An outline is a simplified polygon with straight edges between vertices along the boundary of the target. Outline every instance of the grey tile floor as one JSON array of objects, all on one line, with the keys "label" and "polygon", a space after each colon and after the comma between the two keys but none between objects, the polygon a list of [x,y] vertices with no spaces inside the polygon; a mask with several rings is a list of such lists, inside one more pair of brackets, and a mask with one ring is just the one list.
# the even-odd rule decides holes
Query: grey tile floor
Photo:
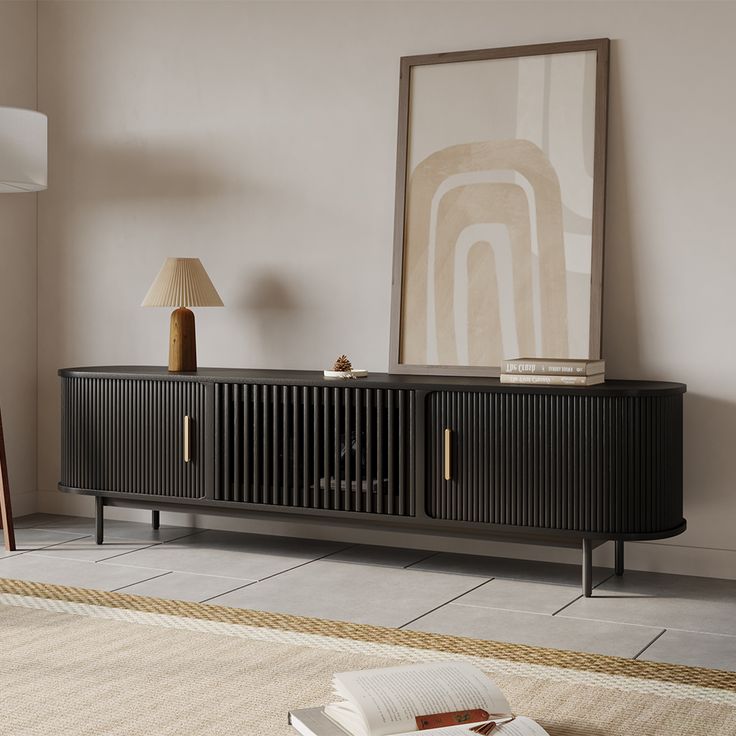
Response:
[{"label": "grey tile floor", "polygon": [[95,545],[92,519],[38,514],[16,520],[17,552],[0,552],[0,577],[6,577],[313,616],[364,623],[715,668],[736,671],[736,581],[628,571],[622,578],[603,568],[595,569],[593,599],[581,598],[578,566],[286,538],[165,526],[155,532],[146,524],[109,520],[105,524],[105,544]]}]

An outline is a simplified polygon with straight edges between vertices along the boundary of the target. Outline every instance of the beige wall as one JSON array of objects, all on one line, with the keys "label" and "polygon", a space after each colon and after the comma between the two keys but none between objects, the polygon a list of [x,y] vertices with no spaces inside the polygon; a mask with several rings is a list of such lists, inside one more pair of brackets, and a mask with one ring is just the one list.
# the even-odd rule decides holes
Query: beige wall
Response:
[{"label": "beige wall", "polygon": [[[36,503],[36,408],[37,402],[36,361],[36,194],[0,194],[0,407],[5,431],[13,509],[15,516],[34,512]],[[23,0],[0,0],[0,106],[36,108],[36,3]]]},{"label": "beige wall", "polygon": [[[228,308],[199,311],[199,354],[202,365],[321,368],[342,351],[369,370],[385,370],[388,362],[389,302],[399,56],[408,54],[604,36],[613,38],[604,337],[610,376],[686,380],[686,509],[690,530],[667,543],[633,545],[627,561],[637,568],[736,576],[736,451],[736,374],[734,205],[736,102],[732,92],[735,3],[415,3],[40,2],[39,10],[39,104],[50,117],[50,190],[40,197],[39,464],[41,509],[90,512],[89,501],[54,492],[58,472],[58,367],[72,364],[165,363],[167,310],[143,310],[138,305],[165,255],[201,256]],[[519,553],[566,559],[566,552],[527,549]],[[303,533],[297,526],[281,525],[282,533]],[[431,547],[435,540],[412,540]]]}]

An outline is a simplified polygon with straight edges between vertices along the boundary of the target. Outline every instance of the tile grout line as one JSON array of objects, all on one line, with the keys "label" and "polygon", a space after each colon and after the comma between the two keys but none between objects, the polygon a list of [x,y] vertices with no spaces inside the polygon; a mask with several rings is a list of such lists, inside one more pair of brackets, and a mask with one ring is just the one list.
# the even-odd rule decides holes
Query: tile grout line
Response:
[{"label": "tile grout line", "polygon": [[553,613],[550,615],[555,616],[576,602],[583,598],[583,594],[581,594],[569,602]]},{"label": "tile grout line", "polygon": [[238,591],[256,584],[261,581],[255,580],[249,581],[242,581],[246,584],[215,594],[217,595],[214,595],[198,601],[198,603],[203,604],[234,592]]},{"label": "tile grout line", "polygon": [[162,542],[155,542],[150,544],[146,544],[135,549],[117,553],[112,555],[109,557],[102,558],[98,560],[92,560],[95,564],[108,562],[110,560],[116,559],[132,553],[145,550],[150,549],[154,547],[161,546]]},{"label": "tile grout line", "polygon": [[460,603],[455,600],[453,605],[464,607],[484,610],[493,611],[498,611],[512,613],[518,613],[533,616],[551,617],[555,614],[551,614],[541,611],[536,611],[514,608],[501,608],[494,606],[485,606],[476,604]]},{"label": "tile grout line", "polygon": [[243,585],[207,598],[198,602],[204,603],[236,591],[241,590],[252,585],[271,579],[285,573],[308,565],[314,562],[322,560],[356,546],[359,545],[350,544],[348,546],[338,549],[319,557],[280,571],[259,579],[250,581]]},{"label": "tile grout line", "polygon": [[[115,559],[141,551],[157,547],[163,546],[172,542],[177,541],[200,534],[208,530],[200,530],[167,540],[156,541],[149,543],[143,543],[143,545],[134,549],[123,552],[94,561],[96,563],[105,563],[110,560]],[[134,565],[127,565],[134,568]]]},{"label": "tile grout line", "polygon": [[664,629],[658,634],[647,644],[636,654],[631,658],[636,660],[662,636],[666,633],[667,629]]},{"label": "tile grout line", "polygon": [[[538,585],[546,585],[567,588],[580,588],[579,583],[558,582],[536,578],[520,577],[514,577],[513,575],[495,574],[488,580],[494,580],[526,583]],[[422,569],[421,572],[427,572],[454,575],[465,575],[478,577],[484,573],[474,572],[460,572],[452,570],[442,569]],[[428,558],[424,558],[401,569],[408,569],[417,564],[437,555],[444,554],[440,552],[431,554]],[[612,573],[595,585],[594,589],[606,582],[614,577],[615,573]]]},{"label": "tile grout line", "polygon": [[[552,614],[552,616],[556,616],[564,610],[576,602],[582,599],[585,595],[581,594],[574,599],[563,606]],[[594,590],[609,580],[614,577],[615,573],[613,573],[594,586],[593,587]]]},{"label": "tile grout line", "polygon": [[[249,579],[243,579],[245,584],[222,592],[198,602],[203,603],[266,580],[326,558],[357,545],[348,545],[319,557],[299,564],[264,577],[255,580]],[[224,578],[229,576],[222,576],[212,575],[208,573],[195,573],[183,571],[172,570],[167,573],[177,572],[182,574],[199,575],[206,577],[215,577]],[[148,549],[159,546],[163,546],[164,543],[157,543],[141,549]],[[139,550],[133,550],[129,552],[123,553],[115,557],[123,556]],[[202,532],[211,530],[202,529]],[[109,559],[114,558],[106,558],[105,562]]]},{"label": "tile grout line", "polygon": [[439,552],[433,552],[426,556],[407,565],[402,568],[404,569],[408,569],[416,565],[440,554]]},{"label": "tile grout line", "polygon": [[607,577],[601,581],[597,584],[593,586],[593,589],[596,589],[616,576],[614,571]]},{"label": "tile grout line", "polygon": [[[115,592],[120,591],[133,586],[156,579],[172,574],[172,571],[165,571],[160,574],[147,578],[133,582],[123,586],[113,589],[109,592]],[[140,569],[145,569],[144,567]]]},{"label": "tile grout line", "polygon": [[[103,563],[121,556],[153,547],[157,546],[161,543],[155,543],[151,544],[146,544],[135,549],[122,552],[98,560],[86,559],[79,557],[63,556],[43,554],[48,550],[51,550],[62,545],[53,545],[35,550],[31,550],[28,552],[34,552],[37,556],[49,559],[66,560],[76,562],[84,562],[94,564]],[[78,541],[80,540],[67,540],[69,541]],[[87,537],[83,537],[79,539],[84,539]]]},{"label": "tile grout line", "polygon": [[341,552],[345,551],[355,546],[351,544],[326,554],[291,567],[266,576],[262,578],[258,578],[255,582],[261,582],[293,570],[306,566],[315,562],[323,560]]},{"label": "tile grout line", "polygon": [[[47,549],[53,548],[68,542],[78,541],[92,535],[83,535],[81,536],[68,539],[41,547],[37,547],[32,549],[16,550],[12,553],[0,557],[0,560],[7,559],[33,553],[40,553]],[[35,527],[30,527],[25,530],[31,529],[29,530],[42,531]]]},{"label": "tile grout line", "polygon": [[[658,624],[635,623],[631,621],[623,621],[605,618],[591,618],[583,616],[575,616],[567,615],[566,619],[578,621],[591,621],[601,623],[624,626],[646,628],[659,628]],[[736,638],[736,634],[729,634],[721,632],[715,632],[698,629],[687,629],[679,627],[669,626],[665,630],[669,631],[700,635]]]},{"label": "tile grout line", "polygon": [[[609,624],[624,626],[630,626],[644,628],[659,628],[658,624],[652,624],[632,623],[629,621],[620,621],[604,618],[591,618],[583,616],[573,616],[569,615],[563,618],[575,621],[592,621]],[[691,632],[694,633],[709,633],[707,632]]]},{"label": "tile grout line", "polygon": [[[69,539],[39,548],[31,550],[24,550],[18,554],[36,553],[37,556],[53,558],[54,559],[66,559],[81,562],[90,562],[94,564],[107,562],[109,560],[124,556],[129,554],[165,544],[168,542],[163,541],[144,543],[135,549],[122,552],[97,560],[69,557],[59,557],[55,555],[43,555],[44,551],[54,549],[62,546],[67,543],[79,541],[83,539],[92,538],[92,534],[87,534],[82,536]],[[168,540],[170,542],[201,533],[196,531],[190,534],[187,534]],[[120,543],[127,544],[125,540],[121,538]],[[104,544],[99,546],[104,548]]]},{"label": "tile grout line", "polygon": [[[174,542],[191,537],[196,536],[210,530],[203,529],[166,540],[139,543],[142,545],[133,549],[106,557],[98,560],[94,560],[95,563],[106,563],[110,560],[115,559],[138,552],[150,549],[156,547],[162,547]],[[118,540],[124,544],[126,543],[124,539]],[[135,565],[125,565],[129,567],[138,567]],[[100,546],[104,547],[104,542]],[[130,544],[136,544],[134,541]],[[216,576],[219,577],[227,577],[225,576]]]},{"label": "tile grout line", "polygon": [[[517,577],[500,575],[496,574],[493,578],[500,581],[507,581],[517,583],[526,583],[534,585],[541,585],[554,586],[560,588],[574,588],[576,589],[580,587],[579,583],[554,582],[554,581],[531,578]],[[465,573],[447,573],[450,574],[467,574]],[[606,578],[607,581],[610,578]]]},{"label": "tile grout line", "polygon": [[190,537],[199,535],[212,530],[204,528],[200,529],[194,527],[190,527],[191,531],[182,535],[173,537],[167,540],[163,540],[159,543],[166,544],[183,539]]},{"label": "tile grout line", "polygon": [[495,578],[490,578],[456,596],[425,612],[411,620],[395,628],[402,629],[420,619],[452,603],[462,597],[480,588],[493,580]]},{"label": "tile grout line", "polygon": [[736,634],[731,634],[720,632],[715,632],[697,629],[686,629],[678,627],[670,626],[666,629],[671,632],[675,632],[708,636],[715,636],[736,639]]}]

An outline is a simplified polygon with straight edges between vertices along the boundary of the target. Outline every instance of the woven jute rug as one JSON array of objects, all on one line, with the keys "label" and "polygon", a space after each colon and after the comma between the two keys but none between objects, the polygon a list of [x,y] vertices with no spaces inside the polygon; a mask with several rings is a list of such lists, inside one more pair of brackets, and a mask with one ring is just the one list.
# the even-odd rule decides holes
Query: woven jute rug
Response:
[{"label": "woven jute rug", "polygon": [[400,630],[51,585],[0,579],[0,733],[18,736],[184,735],[188,736],[241,735],[285,736],[294,734],[285,722],[288,709],[317,706],[331,701],[330,684],[333,672],[425,661],[461,658],[471,661],[489,674],[505,692],[515,711],[539,720],[552,736],[669,736],[689,734],[736,735],[736,673]]}]

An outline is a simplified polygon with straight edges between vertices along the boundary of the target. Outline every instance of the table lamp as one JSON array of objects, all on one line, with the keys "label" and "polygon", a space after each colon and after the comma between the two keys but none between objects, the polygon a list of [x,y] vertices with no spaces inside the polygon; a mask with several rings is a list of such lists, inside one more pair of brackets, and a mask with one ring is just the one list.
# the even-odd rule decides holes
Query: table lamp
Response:
[{"label": "table lamp", "polygon": [[195,318],[193,312],[186,307],[194,306],[211,307],[224,305],[203,266],[198,258],[167,258],[142,303],[143,307],[156,307],[171,306],[178,307],[171,313],[168,370],[172,372],[188,372],[197,370],[195,326]]},{"label": "table lamp", "polygon": [[[30,110],[6,107],[0,107],[0,193],[36,192],[47,188],[47,117],[41,113]],[[1,413],[0,415],[0,517],[6,550],[12,551],[16,549],[12,515],[9,482]]]}]

